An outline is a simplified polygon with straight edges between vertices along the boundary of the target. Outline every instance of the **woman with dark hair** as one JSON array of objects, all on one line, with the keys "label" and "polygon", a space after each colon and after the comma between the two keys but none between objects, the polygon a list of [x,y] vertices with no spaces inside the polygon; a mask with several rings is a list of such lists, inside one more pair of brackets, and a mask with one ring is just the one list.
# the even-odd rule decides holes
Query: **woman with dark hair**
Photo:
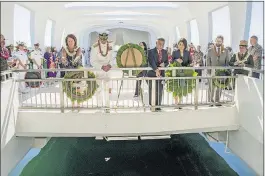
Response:
[{"label": "woman with dark hair", "polygon": [[[61,59],[61,63],[60,67],[63,68],[67,68],[74,69],[72,68],[78,69],[76,68],[82,67],[82,52],[81,48],[77,46],[77,38],[72,34],[68,34],[65,39],[65,43],[66,47],[63,47],[62,50]],[[76,88],[76,92],[82,92],[82,89],[86,87],[82,85],[84,83],[81,81],[74,81],[72,87],[74,87]],[[61,77],[63,77],[65,76],[65,72],[61,72]],[[77,101],[77,108],[81,107],[80,106],[80,102]],[[72,103],[72,107],[74,108],[74,100]],[[70,86],[69,89],[72,89]],[[86,85],[86,80],[85,83]]]},{"label": "woman with dark hair", "polygon": [[187,49],[187,40],[184,38],[183,38],[179,40],[178,45],[178,49],[172,53],[173,61],[177,61],[178,62],[183,66],[189,66],[191,63],[191,59],[189,51]]},{"label": "woman with dark hair", "polygon": [[[56,59],[54,53],[53,55],[52,49],[51,47],[47,47],[46,50],[46,51],[44,55],[45,60],[46,58],[47,68],[50,69],[54,69],[56,68],[55,59]],[[46,76],[49,78],[55,78],[57,73],[58,72],[53,71],[49,71]]]},{"label": "woman with dark hair", "polygon": [[77,41],[76,37],[72,34],[68,34],[70,35],[67,35],[66,40],[65,38],[66,47],[63,47],[62,50],[62,57],[61,55],[62,62],[62,66],[63,64],[64,68],[76,68],[80,66],[82,66],[82,58],[81,60],[82,53],[80,47],[77,46]]},{"label": "woman with dark hair", "polygon": [[[81,66],[82,66],[82,53],[80,47],[77,46],[77,39],[74,34],[69,34],[65,39],[65,41],[66,47],[64,47],[62,48],[61,59],[60,68],[77,68]],[[65,72],[61,72],[61,76],[62,78],[65,74]]]},{"label": "woman with dark hair", "polygon": [[[185,38],[181,38],[178,43],[178,48],[175,52],[174,50],[172,54],[173,60],[173,62],[177,62],[181,64],[182,67],[188,67],[190,66],[192,62],[191,58],[190,53],[187,49],[187,40]],[[179,97],[177,95],[175,98],[175,102],[176,106],[178,106],[178,105],[180,101]],[[181,107],[177,107],[179,109],[181,109]]]},{"label": "woman with dark hair", "polygon": [[140,42],[139,45],[140,46],[144,49],[145,54],[147,57],[147,44],[144,42]]},{"label": "woman with dark hair", "polygon": [[[136,83],[136,87],[134,97],[135,98],[139,97],[140,93],[141,84],[142,82],[141,80],[137,80]],[[147,46],[145,42],[140,42],[139,45],[140,46],[144,49],[144,53],[147,59],[148,59],[148,51]],[[145,77],[147,73],[147,72],[148,71],[144,70],[138,74],[137,77],[137,78],[141,77]],[[147,63],[145,66],[146,68],[148,65],[148,60]]]}]

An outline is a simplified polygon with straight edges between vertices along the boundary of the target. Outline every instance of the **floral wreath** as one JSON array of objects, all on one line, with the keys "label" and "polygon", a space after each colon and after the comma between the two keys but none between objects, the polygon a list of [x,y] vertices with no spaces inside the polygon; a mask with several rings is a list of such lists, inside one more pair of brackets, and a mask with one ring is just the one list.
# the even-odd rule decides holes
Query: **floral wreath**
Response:
[{"label": "floral wreath", "polygon": [[[124,44],[126,45],[121,46],[117,52],[116,58],[117,66],[120,68],[126,68],[126,65],[122,65],[121,61],[121,57],[124,51],[128,49],[136,49],[141,52],[142,58],[142,62],[141,66],[143,66],[147,64],[147,59],[144,53],[144,51],[142,47],[136,44],[128,43],[129,44]],[[138,70],[134,70],[136,71],[133,71],[133,75],[138,74],[140,73],[138,72],[142,72]],[[136,65],[135,57],[134,56],[134,52],[133,54],[133,61]],[[128,73],[128,71],[124,71],[124,73]],[[127,57],[126,60],[128,59]]]},{"label": "floral wreath", "polygon": [[[25,75],[25,79],[41,79],[41,75],[40,72],[27,72]],[[32,88],[39,88],[40,86],[41,84],[42,86],[42,81],[39,81],[35,82],[25,82],[27,86],[31,87]],[[31,75],[33,77],[28,77]],[[30,69],[32,69],[31,67]]]},{"label": "floral wreath", "polygon": [[[78,89],[78,87],[74,87],[73,84],[80,81],[63,81],[63,90],[66,94],[69,99],[73,102],[77,101],[77,103],[81,103],[88,100],[94,95],[96,91],[98,86],[96,82],[97,81],[85,81],[86,83],[85,90],[81,92]],[[69,79],[79,79],[84,77],[84,72],[82,71],[78,72],[67,72],[64,77],[66,80]],[[93,72],[87,71],[88,78],[95,78],[95,74]]]},{"label": "floral wreath", "polygon": [[[223,89],[228,87],[231,82],[231,78],[216,78],[214,79],[213,80],[213,86],[220,88],[224,88]],[[231,76],[231,72],[229,70],[219,69],[215,71],[215,75],[218,76]]]},{"label": "floral wreath", "polygon": [[[180,98],[187,95],[188,94],[193,92],[191,91],[195,88],[196,84],[196,79],[171,79],[166,81],[167,89],[168,92],[172,92],[174,97],[178,96]],[[183,70],[176,70],[176,77],[195,77],[199,74],[192,69],[185,69]],[[173,63],[168,66],[170,67],[182,67],[182,65],[178,62],[173,62]],[[166,76],[169,77],[173,77],[172,72],[172,70],[167,70],[166,72]]]}]

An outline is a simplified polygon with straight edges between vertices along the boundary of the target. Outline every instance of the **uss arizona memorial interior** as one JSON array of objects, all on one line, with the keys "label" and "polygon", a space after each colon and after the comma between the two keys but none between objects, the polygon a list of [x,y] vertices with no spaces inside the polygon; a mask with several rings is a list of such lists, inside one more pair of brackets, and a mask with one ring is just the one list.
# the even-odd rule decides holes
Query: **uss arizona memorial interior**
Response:
[{"label": "uss arizona memorial interior", "polygon": [[[151,3],[145,2],[131,3],[121,2],[117,3],[105,2],[93,2],[89,3],[83,2],[42,2],[41,5],[37,2],[3,2],[1,5],[1,31],[8,40],[7,43],[12,44],[18,41],[25,41],[28,47],[32,47],[34,43],[40,43],[40,47],[51,46],[55,46],[59,48],[64,44],[64,39],[67,34],[72,33],[76,35],[78,39],[78,43],[81,47],[86,48],[93,44],[90,33],[102,28],[109,29],[123,28],[136,30],[130,33],[130,39],[124,39],[134,43],[139,43],[143,38],[151,49],[155,44],[156,37],[162,37],[166,39],[166,46],[172,46],[181,36],[185,38],[196,45],[200,44],[203,48],[218,35],[222,34],[224,37],[224,44],[237,50],[240,39],[247,39],[252,35],[257,35],[259,39],[259,43],[263,45],[263,31],[262,27],[263,21],[262,13],[263,9],[263,2],[173,2],[161,2]],[[115,41],[115,35],[109,37]],[[43,9],[50,9],[48,13]]]},{"label": "uss arizona memorial interior", "polygon": [[[224,36],[224,44],[233,48],[234,52],[238,51],[239,41],[243,39],[248,40],[250,36],[255,35],[259,37],[259,44],[263,46],[263,29],[261,24],[264,23],[262,2],[155,2],[150,3],[146,2],[131,3],[121,2],[88,2],[1,2],[1,32],[7,40],[7,44],[14,44],[18,41],[25,41],[28,47],[33,47],[33,43],[39,43],[42,50],[47,46],[55,46],[59,48],[64,45],[64,37],[71,32],[77,36],[78,45],[87,50],[96,40],[96,31],[106,29],[111,31],[110,37],[118,46],[129,42],[138,43],[144,40],[151,48],[155,47],[155,42],[158,37],[162,37],[166,39],[165,47],[172,47],[182,36],[195,45],[201,45],[205,52],[207,44],[220,34]],[[35,111],[21,108],[17,102],[12,102],[13,112],[9,112],[9,103],[1,107],[1,127],[8,126],[6,130],[1,130],[1,152],[2,166],[1,175],[6,176],[24,156],[40,140],[34,140],[34,137],[77,136],[95,136],[99,134],[107,136],[117,135],[124,136],[144,134],[150,135],[155,134],[165,135],[167,131],[171,133],[212,132],[221,131],[215,134],[224,140],[229,148],[252,168],[258,175],[262,175],[264,163],[262,161],[264,143],[263,142],[263,80],[245,76],[239,76],[236,80],[236,88],[234,98],[234,106],[227,106],[219,108],[191,110],[157,113],[146,113],[145,116],[152,117],[152,121],[146,121],[149,125],[138,126],[138,122],[143,120],[141,115],[135,117],[136,113],[129,113],[125,121],[122,114],[117,113],[105,114],[94,114],[93,118],[88,119],[85,113],[75,114],[67,113],[63,114],[51,111]],[[10,80],[1,84],[1,104],[8,100],[12,88],[17,91]],[[172,125],[161,123],[161,119],[165,121],[170,121]],[[117,122],[123,123],[123,128],[117,128]],[[112,121],[101,121],[110,117]],[[13,99],[19,99],[15,93]],[[199,119],[192,119],[195,115]],[[77,125],[71,126],[74,121]],[[57,127],[61,125],[59,132]],[[61,124],[63,120],[65,124]]]}]

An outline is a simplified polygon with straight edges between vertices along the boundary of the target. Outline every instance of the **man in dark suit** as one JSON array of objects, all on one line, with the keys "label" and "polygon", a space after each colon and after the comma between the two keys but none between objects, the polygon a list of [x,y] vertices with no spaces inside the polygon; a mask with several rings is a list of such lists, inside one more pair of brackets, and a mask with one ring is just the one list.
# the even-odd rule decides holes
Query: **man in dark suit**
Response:
[{"label": "man in dark suit", "polygon": [[[155,48],[148,51],[148,59],[150,67],[154,70],[152,70],[148,71],[147,75],[149,76],[147,77],[164,77],[165,75],[165,71],[161,70],[159,70],[159,67],[167,67],[169,63],[168,60],[168,55],[166,50],[164,50],[165,39],[161,38],[158,38],[156,42],[156,46]],[[159,106],[161,105],[163,89],[163,80],[156,80],[156,86],[154,90],[152,87],[152,80],[150,80],[148,81],[149,89],[149,104],[152,105],[152,91],[155,91],[155,106]],[[160,108],[155,108],[156,111],[160,111],[162,109]]]}]

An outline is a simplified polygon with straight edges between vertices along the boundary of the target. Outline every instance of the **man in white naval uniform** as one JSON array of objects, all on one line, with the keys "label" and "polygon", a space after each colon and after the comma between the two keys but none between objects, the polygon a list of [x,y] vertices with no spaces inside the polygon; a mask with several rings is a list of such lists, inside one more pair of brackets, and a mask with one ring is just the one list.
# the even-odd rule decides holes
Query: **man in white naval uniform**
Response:
[{"label": "man in white naval uniform", "polygon": [[37,44],[34,44],[34,48],[35,47],[33,51],[32,51],[30,56],[32,60],[33,58],[35,61],[33,68],[36,69],[40,68],[42,63],[43,55],[43,54],[40,48],[39,47],[39,43],[35,43]]},{"label": "man in white naval uniform", "polygon": [[[97,93],[97,100],[101,103],[99,104],[103,103],[103,106],[108,107],[109,107],[109,97],[111,92],[111,88],[109,86],[109,82],[111,77],[112,61],[112,49],[113,45],[112,42],[108,41],[108,36],[109,32],[107,31],[103,31],[101,32],[97,32],[99,33],[99,37],[97,42],[93,44],[91,48],[90,59],[91,65],[95,68],[100,70],[102,71],[96,71],[96,78],[101,79],[101,80],[96,81],[99,86],[99,90]],[[102,102],[100,101],[105,99],[105,103]],[[103,90],[103,94],[101,93]]]},{"label": "man in white naval uniform", "polygon": [[[19,43],[18,44],[18,50],[14,53],[14,57],[20,60],[20,64],[17,64],[16,68],[17,67],[19,69],[28,69],[27,65],[28,65],[29,62],[27,54],[24,49],[25,47],[23,42]],[[29,92],[29,88],[27,87],[26,86],[25,82],[19,82],[19,92],[24,93],[25,93]],[[25,76],[26,72],[19,72],[18,74],[18,78],[21,79],[25,79]]]}]

